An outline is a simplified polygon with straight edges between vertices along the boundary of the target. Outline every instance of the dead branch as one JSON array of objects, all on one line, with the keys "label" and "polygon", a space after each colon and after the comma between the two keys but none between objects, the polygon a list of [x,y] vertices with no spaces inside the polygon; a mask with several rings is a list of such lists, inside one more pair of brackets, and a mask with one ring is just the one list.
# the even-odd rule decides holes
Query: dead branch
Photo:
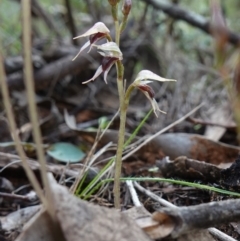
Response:
[{"label": "dead branch", "polygon": [[[143,193],[147,196],[164,206],[170,208],[177,208],[176,206],[162,198],[156,195],[150,191],[144,188],[136,182],[134,182],[134,186],[141,192]],[[210,240],[205,237],[210,234],[208,234],[205,230],[193,230],[195,231],[182,235],[179,240],[195,240],[195,237],[198,237],[198,240]],[[150,231],[149,235],[153,234],[157,236],[154,237],[157,238],[163,237],[163,234],[167,234],[167,235],[168,237],[169,233],[165,232],[170,230],[166,230],[166,226],[160,224],[159,231],[160,232],[156,232],[158,228],[157,229],[156,225],[154,230],[154,225],[152,225],[151,221],[147,224],[153,227],[149,229],[146,229]],[[223,241],[235,241],[237,240],[233,239],[219,230],[215,228],[208,228],[208,231],[214,236],[218,238]],[[164,217],[166,218],[163,224],[168,220],[169,227],[171,232],[175,229],[170,227],[174,227],[173,221],[168,217]],[[146,215],[139,215],[139,218],[143,218],[149,215],[144,214]],[[205,234],[203,239],[200,238],[201,234]]]},{"label": "dead branch", "polygon": [[[10,74],[18,71],[22,71],[23,67],[23,57],[21,56],[16,56],[14,57],[7,57],[4,61],[4,66],[6,74]],[[36,69],[40,69],[41,68],[45,65],[45,61],[41,57],[37,55],[33,55],[32,58],[33,67]]]},{"label": "dead branch", "polygon": [[164,208],[153,214],[153,220],[157,221],[161,223],[166,217],[171,220],[174,224],[174,229],[171,234],[171,237],[176,238],[185,233],[191,232],[194,230],[207,228],[215,226],[219,224],[227,223],[235,221],[239,221],[240,217],[240,200],[230,200],[218,202],[211,202],[211,203],[188,207],[174,208],[173,207],[169,208]]},{"label": "dead branch", "polygon": [[[37,90],[44,89],[48,88],[51,85],[52,81],[58,82],[56,81],[58,81],[64,77],[69,74],[76,74],[85,69],[88,64],[89,64],[90,60],[85,57],[87,56],[83,54],[82,56],[78,58],[74,61],[72,61],[73,56],[68,56],[61,59],[53,62],[45,66],[41,69],[37,71],[34,72],[34,75],[35,87]],[[10,89],[11,90],[20,89],[24,89],[23,74],[21,73],[15,73],[8,76],[7,77],[7,82]],[[98,54],[96,53],[98,52],[94,52],[93,51],[92,56],[93,59],[97,59]]]},{"label": "dead branch", "polygon": [[[151,5],[156,9],[161,10],[173,18],[178,20],[182,20],[186,22],[195,27],[196,27],[209,34],[212,35],[211,31],[210,30],[210,25],[209,21],[200,15],[191,11],[187,11],[179,7],[178,6],[162,0],[141,0]],[[240,42],[240,36],[237,34],[229,30],[228,35],[228,42],[234,45],[238,45]]]},{"label": "dead branch", "polygon": [[[0,156],[1,160],[0,164],[1,170],[0,168],[0,173],[3,172],[4,169],[9,168],[16,169],[22,167],[22,165],[21,161],[17,155],[10,154],[6,153],[0,152]],[[72,177],[76,177],[78,172],[76,171],[78,170],[72,170],[66,169],[65,171],[63,166],[62,166],[51,164],[47,164],[47,169],[48,171],[60,176],[64,171],[66,175]],[[33,171],[38,171],[40,170],[40,166],[38,162],[30,159],[27,159],[28,164]]]},{"label": "dead branch", "polygon": [[180,156],[173,161],[170,161],[167,157],[160,161],[157,161],[157,167],[158,165],[160,171],[164,176],[165,177],[176,177],[193,180],[202,180],[210,182],[216,182],[220,181],[222,169],[221,169],[214,165],[201,161],[190,159],[184,156]]}]

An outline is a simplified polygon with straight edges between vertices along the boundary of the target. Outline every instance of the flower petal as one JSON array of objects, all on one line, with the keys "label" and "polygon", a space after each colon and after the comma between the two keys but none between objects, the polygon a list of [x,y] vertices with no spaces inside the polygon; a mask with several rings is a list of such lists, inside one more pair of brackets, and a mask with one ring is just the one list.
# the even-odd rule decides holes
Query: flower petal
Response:
[{"label": "flower petal", "polygon": [[160,112],[165,114],[167,113],[159,109],[158,104],[155,99],[156,98],[152,98],[148,92],[149,91],[144,91],[144,90],[139,88],[145,95],[149,100],[152,106],[154,112],[156,116],[157,117],[158,117],[158,113],[156,112]]},{"label": "flower petal", "polygon": [[89,36],[90,43],[92,44],[96,42],[101,39],[106,37],[106,34],[105,33],[101,33],[99,32],[95,34]]},{"label": "flower petal", "polygon": [[116,61],[115,61],[113,62],[109,65],[109,66],[104,72],[104,80],[107,85],[107,77],[108,73],[113,65]]},{"label": "flower petal", "polygon": [[97,46],[98,51],[102,56],[107,57],[115,57],[119,59],[120,60],[122,60],[122,53],[118,46],[115,42],[107,42],[107,43]]},{"label": "flower petal", "polygon": [[89,36],[93,34],[100,33],[106,33],[106,34],[110,32],[110,31],[106,26],[105,24],[101,22],[96,22],[98,23],[94,24],[92,28],[91,28],[86,32],[85,33],[74,38],[75,39],[83,37]]},{"label": "flower petal", "polygon": [[100,65],[92,78],[84,82],[82,82],[82,84],[86,84],[87,83],[93,81],[103,72],[102,65]]},{"label": "flower petal", "polygon": [[140,84],[142,85],[138,85],[137,88],[144,92],[148,92],[148,95],[153,99],[155,95],[155,93],[152,87],[148,85],[144,84]]},{"label": "flower petal", "polygon": [[139,84],[140,84],[141,80],[142,81],[146,82],[144,81],[151,79],[149,80],[154,80],[163,82],[168,81],[177,81],[173,79],[166,79],[159,76],[148,70],[143,70],[139,72],[134,82],[136,82],[135,86]]},{"label": "flower petal", "polygon": [[110,67],[108,66],[112,66],[113,62],[114,63],[119,59],[115,57],[104,57],[102,60],[102,67],[103,71],[105,71]]},{"label": "flower petal", "polygon": [[[87,41],[81,48],[77,55],[71,60],[74,61],[80,54],[80,53],[90,45],[90,41]],[[88,52],[92,49],[90,47],[90,50]]]},{"label": "flower petal", "polygon": [[158,117],[158,113],[156,112],[160,112],[165,114],[167,113],[159,109],[158,103],[156,102],[155,98],[151,98],[147,92],[144,92],[145,95],[149,100],[152,106],[154,112],[156,116],[157,117]]}]

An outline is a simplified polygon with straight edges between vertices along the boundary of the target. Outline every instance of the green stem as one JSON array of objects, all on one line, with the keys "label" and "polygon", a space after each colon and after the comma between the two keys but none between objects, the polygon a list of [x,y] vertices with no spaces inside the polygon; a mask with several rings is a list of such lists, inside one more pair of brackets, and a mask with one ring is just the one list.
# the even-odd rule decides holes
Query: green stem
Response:
[{"label": "green stem", "polygon": [[[116,64],[117,74],[117,83],[119,96],[120,108],[120,124],[118,138],[118,143],[116,157],[115,166],[114,187],[114,204],[116,209],[120,209],[120,181],[122,165],[122,155],[124,147],[125,129],[126,117],[129,99],[130,98],[125,98],[125,93],[123,83],[124,68],[122,63],[119,59]],[[121,28],[119,24],[118,15],[118,4],[114,5],[116,6],[112,6],[112,15],[114,20],[115,26],[115,41],[118,46],[120,45],[120,40]]]},{"label": "green stem", "polygon": [[122,165],[122,155],[124,143],[125,133],[126,114],[127,112],[128,102],[125,102],[124,98],[123,77],[124,72],[124,68],[121,62],[122,61],[118,61],[116,65],[117,69],[117,83],[119,95],[120,105],[120,124],[118,136],[118,141],[116,157],[115,166],[114,187],[114,204],[116,209],[120,209],[120,181]]},{"label": "green stem", "polygon": [[117,20],[115,20],[115,41],[118,46],[120,45],[120,30],[119,21]]},{"label": "green stem", "polygon": [[128,18],[128,16],[124,16],[122,23],[120,25],[120,33],[122,33],[126,27]]},{"label": "green stem", "polygon": [[122,153],[125,146],[124,143],[125,132],[126,118],[127,110],[130,98],[131,92],[133,91],[134,87],[133,85],[130,85],[126,92],[126,94],[124,94],[123,84],[121,80],[122,80],[123,68],[122,63],[119,61],[118,65],[117,63],[118,77],[122,79],[118,79],[119,94],[120,100],[120,122],[119,133],[117,150],[116,157],[115,166],[114,187],[114,204],[116,209],[120,209],[120,183],[122,164]]},{"label": "green stem", "polygon": [[118,16],[118,4],[114,5],[116,6],[112,6],[112,15],[115,25],[115,41],[118,46],[119,46],[120,40],[120,30]]},{"label": "green stem", "polygon": [[[125,130],[126,115],[127,109],[128,104],[125,104],[124,97],[125,93],[124,92],[123,82],[124,68],[120,60],[116,62],[117,76],[117,83],[119,96],[120,108],[120,124],[118,136],[118,143],[116,156],[115,165],[114,187],[114,204],[116,209],[120,209],[120,182],[122,163],[122,154],[124,146]],[[114,20],[115,26],[115,41],[118,46],[119,46],[120,42],[120,29],[118,17],[118,4],[114,5],[116,6],[112,6],[112,15]]]},{"label": "green stem", "polygon": [[112,10],[112,16],[114,20],[114,21],[118,21],[118,4],[114,5],[116,6],[112,6],[111,12]]}]

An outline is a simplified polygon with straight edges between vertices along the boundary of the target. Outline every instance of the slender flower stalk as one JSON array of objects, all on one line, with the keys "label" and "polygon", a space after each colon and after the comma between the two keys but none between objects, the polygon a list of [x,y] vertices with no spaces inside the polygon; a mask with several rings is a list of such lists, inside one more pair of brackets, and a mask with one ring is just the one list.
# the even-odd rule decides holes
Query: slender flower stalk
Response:
[{"label": "slender flower stalk", "polygon": [[[125,133],[126,113],[127,115],[128,101],[126,104],[124,99],[125,95],[123,84],[124,68],[124,67],[121,61],[117,61],[116,63],[117,75],[117,83],[119,96],[120,112],[120,123],[118,137],[118,141],[116,157],[115,164],[114,186],[114,191],[113,189],[114,197],[114,205],[116,209],[120,209],[120,181],[122,165],[122,155],[124,143]],[[121,28],[119,24],[118,13],[118,3],[117,3],[113,5],[112,6],[112,16],[114,20],[115,26],[115,41],[118,46],[120,45],[120,40]]]},{"label": "slender flower stalk", "polygon": [[126,117],[128,105],[128,100],[130,99],[124,99],[125,95],[123,86],[123,82],[124,68],[121,62],[119,60],[116,65],[117,69],[117,83],[119,96],[120,108],[120,123],[118,137],[118,141],[116,157],[115,164],[114,188],[114,204],[116,209],[120,209],[120,181],[122,165],[122,155],[124,143],[125,135],[125,129]]}]

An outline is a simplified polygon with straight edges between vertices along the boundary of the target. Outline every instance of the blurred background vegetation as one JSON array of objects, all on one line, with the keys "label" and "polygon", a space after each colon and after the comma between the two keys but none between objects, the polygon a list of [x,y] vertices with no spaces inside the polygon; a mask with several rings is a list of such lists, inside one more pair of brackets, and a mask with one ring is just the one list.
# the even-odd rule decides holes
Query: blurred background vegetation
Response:
[{"label": "blurred background vegetation", "polygon": [[[122,36],[121,47],[123,52],[125,68],[125,76],[128,81],[132,81],[137,72],[142,69],[149,69],[164,77],[178,79],[177,84],[166,83],[162,84],[158,83],[153,86],[156,91],[156,98],[159,103],[160,108],[168,112],[166,116],[162,114],[159,119],[153,121],[150,132],[153,132],[180,117],[198,104],[203,102],[207,103],[196,116],[206,120],[210,120],[213,112],[220,106],[225,106],[228,101],[227,92],[223,84],[222,79],[215,69],[214,62],[214,39],[210,35],[182,20],[177,20],[160,10],[154,7],[145,0],[132,0],[132,9],[127,27]],[[73,37],[84,32],[98,21],[104,22],[110,29],[114,29],[108,0],[90,0],[86,1],[74,0],[63,0],[41,1],[33,0],[32,17],[32,24],[33,54],[40,56],[43,60],[44,66],[50,63],[56,63],[67,56],[74,57],[85,40],[73,41]],[[51,84],[51,88],[39,93],[44,94],[55,100],[71,96],[77,96],[78,103],[87,103],[99,108],[104,105],[114,113],[118,107],[117,92],[115,82],[115,70],[111,70],[108,87],[101,81],[97,81],[98,90],[92,90],[95,83],[86,86],[80,85],[83,81],[92,77],[99,63],[97,56],[92,57],[80,56],[79,58],[88,58],[89,63],[83,67],[79,66],[79,71],[72,70]],[[21,32],[21,3],[17,0],[2,0],[0,4],[0,36],[3,47],[2,51],[5,58],[22,55]],[[193,1],[189,0],[171,0],[164,1],[193,14],[196,18],[200,17],[210,21],[210,0]],[[236,0],[221,0],[221,4],[228,28],[236,33],[240,33],[239,14],[240,2]],[[150,107],[143,98],[141,94],[136,93],[132,101],[133,107],[129,109],[137,123],[146,113]],[[82,91],[90,88],[91,97],[84,101],[79,98],[84,96]],[[69,4],[71,8],[71,14],[73,18],[73,24],[71,24],[68,8]],[[230,53],[235,51],[236,47],[229,44],[228,48]],[[60,72],[59,65],[53,70],[56,77]],[[227,110],[231,114],[231,105],[227,104]],[[111,92],[111,98],[107,100],[102,97],[108,96]],[[71,58],[62,64],[70,63]],[[43,68],[38,66],[36,70]]]},{"label": "blurred background vegetation", "polygon": [[[8,55],[17,55],[21,53],[21,23],[20,2],[16,0],[1,0],[0,19],[1,23],[0,28],[0,36],[2,40],[5,54]],[[79,34],[86,24],[93,22],[95,18],[102,20],[107,17],[110,17],[110,12],[108,4],[108,1],[96,0],[81,1],[79,0],[70,0],[75,21]],[[212,38],[205,34],[201,31],[191,26],[187,23],[179,20],[175,25],[175,34],[178,41],[178,48],[189,54],[188,51],[197,47],[206,48],[211,44]],[[60,31],[62,40],[69,41],[70,37],[68,28],[66,25],[66,14],[67,10],[65,6],[65,1],[55,0],[50,1],[46,0],[39,1],[39,2],[46,12],[53,17],[55,25]],[[229,28],[236,32],[240,32],[240,23],[239,14],[240,2],[236,0],[229,0],[227,1],[221,0],[222,6]],[[147,12],[146,20],[151,19],[154,15],[156,24],[160,24],[154,30],[160,44],[164,44],[164,37],[166,34],[166,29],[170,23],[169,17],[158,10],[152,9]],[[177,5],[187,10],[192,11],[209,19],[210,13],[209,0],[194,1],[188,0],[179,0]],[[133,1],[133,6],[131,14],[131,19],[137,22],[142,16],[145,10],[145,5],[144,1]],[[55,36],[42,21],[36,18],[33,23],[40,36],[51,39]]]}]

